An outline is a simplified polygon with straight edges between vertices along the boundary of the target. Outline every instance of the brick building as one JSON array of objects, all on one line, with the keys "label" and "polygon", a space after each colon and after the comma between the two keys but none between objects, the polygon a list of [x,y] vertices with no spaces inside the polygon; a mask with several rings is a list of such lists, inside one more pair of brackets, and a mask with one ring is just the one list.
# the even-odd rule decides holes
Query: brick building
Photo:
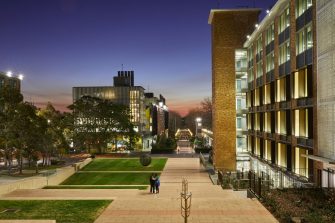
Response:
[{"label": "brick building", "polygon": [[[247,118],[247,146],[250,156],[250,168],[259,174],[267,174],[273,181],[275,187],[303,186],[312,183],[325,187],[334,187],[335,153],[334,139],[335,131],[335,87],[334,82],[335,62],[335,0],[279,0],[259,24],[254,23],[252,32],[245,32],[243,48],[247,51],[247,72],[248,88],[246,96]],[[222,42],[228,38],[236,38],[226,27],[219,36],[212,30],[213,46],[213,102],[216,115],[213,126],[217,126],[224,122],[226,126],[234,125],[232,117],[229,123],[224,121],[230,117],[236,116],[230,103],[233,99],[233,78],[226,75],[232,72],[232,53],[229,54],[225,45],[218,45],[216,39]],[[218,148],[223,146],[228,137],[234,139],[232,127],[230,133],[226,130],[214,129],[214,142],[216,163],[223,162],[223,166],[231,163],[220,156],[227,156],[224,151],[222,155],[217,155]],[[216,70],[219,66],[226,67],[225,75],[218,79]],[[231,112],[217,116],[222,112],[221,106],[229,107]],[[230,88],[224,87],[224,83],[230,81]],[[220,18],[224,24],[226,18]],[[241,50],[238,45],[234,50]]]},{"label": "brick building", "polygon": [[236,49],[242,48],[245,41],[245,34],[252,31],[260,13],[260,9],[246,9],[226,10],[211,10],[209,18],[209,24],[211,24],[212,30],[212,91],[213,113],[213,138],[214,164],[217,169],[228,171],[236,170],[237,150],[237,128],[236,123],[237,119],[236,100],[236,80],[235,57]]}]

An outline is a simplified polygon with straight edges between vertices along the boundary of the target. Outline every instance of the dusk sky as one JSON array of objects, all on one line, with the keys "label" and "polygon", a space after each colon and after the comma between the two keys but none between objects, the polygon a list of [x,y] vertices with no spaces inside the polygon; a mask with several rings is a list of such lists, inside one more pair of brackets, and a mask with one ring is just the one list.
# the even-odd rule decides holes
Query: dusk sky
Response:
[{"label": "dusk sky", "polygon": [[147,91],[164,96],[170,109],[185,115],[189,109],[198,106],[200,101],[206,97],[211,97],[211,35],[208,20],[210,9],[218,8],[254,7],[261,8],[265,10],[274,4],[276,0],[152,0],[0,0],[0,71],[6,71],[10,70],[16,73],[23,73],[25,77],[22,83],[22,92],[26,100],[34,102],[39,107],[49,101],[53,103],[57,109],[64,110],[72,101],[72,86],[105,86],[114,84],[112,79],[124,63],[124,70],[135,70],[135,85],[143,86]]}]

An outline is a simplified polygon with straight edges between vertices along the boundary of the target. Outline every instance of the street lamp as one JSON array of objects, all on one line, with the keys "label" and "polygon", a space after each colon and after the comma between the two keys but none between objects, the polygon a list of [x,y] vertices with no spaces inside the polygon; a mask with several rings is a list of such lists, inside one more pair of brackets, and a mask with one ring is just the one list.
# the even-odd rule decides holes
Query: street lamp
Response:
[{"label": "street lamp", "polygon": [[202,125],[201,121],[202,123],[202,118],[201,117],[197,117],[195,120],[196,124],[196,131],[195,136],[197,136],[198,132],[198,127],[201,127]]},{"label": "street lamp", "polygon": [[13,72],[9,71],[6,73],[7,77],[12,77],[12,73]]},{"label": "street lamp", "polygon": [[19,74],[18,76],[18,80],[19,79],[22,81],[24,77],[24,75],[23,74]]}]

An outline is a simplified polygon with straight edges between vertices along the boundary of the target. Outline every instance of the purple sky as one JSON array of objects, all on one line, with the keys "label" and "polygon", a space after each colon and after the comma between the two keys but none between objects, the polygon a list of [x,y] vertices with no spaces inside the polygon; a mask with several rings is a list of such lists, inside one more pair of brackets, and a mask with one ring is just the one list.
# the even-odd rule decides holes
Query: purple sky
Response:
[{"label": "purple sky", "polygon": [[0,0],[0,70],[5,71],[10,70],[16,73],[24,73],[25,77],[22,84],[22,91],[26,100],[31,101],[40,106],[50,101],[59,109],[64,110],[72,101],[72,86],[112,85],[112,78],[124,63],[124,70],[135,70],[135,84],[140,85],[157,95],[161,93],[166,97],[169,108],[184,114],[192,107],[196,107],[203,98],[211,96],[211,52],[210,27],[207,23],[210,9],[217,8],[219,3],[220,8],[253,7],[255,2],[256,7],[265,9],[274,4],[276,0],[139,0]]}]

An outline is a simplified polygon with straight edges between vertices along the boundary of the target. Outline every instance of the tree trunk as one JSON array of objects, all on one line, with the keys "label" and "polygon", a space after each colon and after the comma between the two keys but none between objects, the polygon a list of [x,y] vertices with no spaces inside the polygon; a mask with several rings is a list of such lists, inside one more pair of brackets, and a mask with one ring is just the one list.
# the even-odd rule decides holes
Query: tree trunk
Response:
[{"label": "tree trunk", "polygon": [[19,164],[19,170],[20,174],[22,174],[23,164],[23,160],[21,152],[20,151]]},{"label": "tree trunk", "polygon": [[8,169],[7,167],[8,171],[8,175],[11,175],[11,162],[8,163]]},{"label": "tree trunk", "polygon": [[36,165],[35,172],[37,175],[39,171],[38,167],[38,163],[36,161]]}]

